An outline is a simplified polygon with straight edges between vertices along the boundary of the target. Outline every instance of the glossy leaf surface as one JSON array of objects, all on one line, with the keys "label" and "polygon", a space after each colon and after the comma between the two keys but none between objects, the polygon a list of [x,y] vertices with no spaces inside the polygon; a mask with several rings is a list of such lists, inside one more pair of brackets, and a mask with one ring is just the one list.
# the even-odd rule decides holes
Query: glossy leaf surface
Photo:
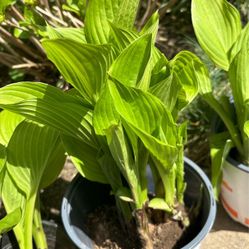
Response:
[{"label": "glossy leaf surface", "polygon": [[233,6],[226,0],[192,0],[192,20],[195,32],[199,42],[201,46],[207,54],[217,65],[227,71],[229,67],[229,59],[227,54],[239,35],[241,31],[241,24],[240,15],[237,9]]},{"label": "glossy leaf surface", "polygon": [[54,63],[61,73],[67,82],[68,82],[78,90],[79,92],[89,103],[94,104],[97,100],[99,96],[101,88],[104,86],[106,79],[107,74],[106,73],[110,65],[112,59],[111,51],[111,47],[108,45],[102,45],[82,44],[72,40],[68,39],[57,39],[55,40],[44,40],[42,44],[46,51],[48,58]]}]

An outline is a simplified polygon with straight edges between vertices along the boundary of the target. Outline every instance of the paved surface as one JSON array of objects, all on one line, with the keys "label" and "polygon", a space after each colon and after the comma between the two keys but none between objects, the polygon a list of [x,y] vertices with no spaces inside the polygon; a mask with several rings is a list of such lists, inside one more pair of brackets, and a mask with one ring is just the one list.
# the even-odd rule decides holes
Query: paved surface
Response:
[{"label": "paved surface", "polygon": [[212,230],[208,235],[203,242],[201,246],[201,249],[249,249],[249,228],[247,228],[242,225],[241,224],[234,221],[229,217],[221,205],[218,205],[218,210],[215,223]]}]

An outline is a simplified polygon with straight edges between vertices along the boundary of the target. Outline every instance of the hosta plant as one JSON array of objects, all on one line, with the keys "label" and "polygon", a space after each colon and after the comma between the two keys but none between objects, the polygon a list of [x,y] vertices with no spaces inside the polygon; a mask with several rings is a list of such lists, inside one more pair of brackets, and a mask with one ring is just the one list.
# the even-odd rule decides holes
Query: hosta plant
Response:
[{"label": "hosta plant", "polygon": [[[202,92],[203,97],[212,108],[216,111],[226,127],[225,131],[214,136],[212,140],[213,177],[212,181],[214,186],[219,186],[222,162],[232,147],[235,147],[238,153],[238,160],[249,166],[249,73],[248,69],[249,57],[249,25],[242,27],[240,14],[237,9],[226,0],[212,0],[208,1],[202,0],[192,0],[192,18],[194,29],[200,45],[214,63],[219,67],[226,71],[228,75],[230,83],[232,98],[224,96],[219,100],[215,99],[210,86],[206,91]],[[218,189],[215,190],[218,194]]]},{"label": "hosta plant", "polygon": [[5,110],[0,113],[0,122],[1,126],[0,135],[1,150],[0,171],[0,195],[5,207],[7,214],[0,222],[0,234],[4,233],[13,228],[17,240],[20,248],[32,248],[32,235],[37,248],[47,248],[46,239],[43,230],[41,220],[39,192],[41,188],[47,187],[56,179],[63,165],[65,158],[65,153],[60,138],[60,133],[50,128],[34,122],[26,120],[22,116],[9,112]]},{"label": "hosta plant", "polygon": [[[81,174],[90,180],[110,184],[117,206],[127,225],[135,219],[144,247],[151,248],[151,243],[148,232],[148,226],[147,207],[162,210],[171,216],[180,219],[185,225],[188,219],[180,215],[179,206],[183,204],[183,195],[185,190],[183,156],[183,149],[186,136],[186,123],[177,124],[178,112],[188,105],[198,93],[198,89],[204,88],[210,84],[207,70],[201,61],[193,54],[187,51],[182,51],[169,61],[154,45],[158,28],[158,13],[154,13],[139,33],[134,27],[134,22],[139,0],[115,1],[90,0],[87,6],[84,31],[81,39],[73,37],[66,32],[49,27],[49,38],[41,41],[49,59],[54,63],[67,82],[73,86],[72,90],[64,92],[59,89],[44,83],[34,82],[22,82],[9,85],[0,89],[0,107],[10,112],[15,113],[41,125],[40,129],[49,129],[60,134],[64,148]],[[147,165],[151,168],[155,189],[155,194],[153,198],[148,198]],[[13,180],[17,176],[10,173]],[[48,144],[46,150],[53,146]],[[32,164],[28,156],[27,161]],[[41,153],[46,153],[44,148]]]}]

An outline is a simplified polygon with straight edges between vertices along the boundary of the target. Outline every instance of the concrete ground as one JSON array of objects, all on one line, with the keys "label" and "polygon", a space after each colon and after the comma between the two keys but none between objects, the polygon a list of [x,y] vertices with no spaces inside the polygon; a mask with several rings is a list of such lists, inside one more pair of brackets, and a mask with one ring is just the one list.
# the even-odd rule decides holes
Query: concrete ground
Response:
[{"label": "concrete ground", "polygon": [[223,207],[220,205],[218,205],[216,220],[212,230],[211,231],[208,235],[203,242],[201,246],[201,249],[249,249],[249,228],[247,228],[239,223],[232,220],[225,211]]}]

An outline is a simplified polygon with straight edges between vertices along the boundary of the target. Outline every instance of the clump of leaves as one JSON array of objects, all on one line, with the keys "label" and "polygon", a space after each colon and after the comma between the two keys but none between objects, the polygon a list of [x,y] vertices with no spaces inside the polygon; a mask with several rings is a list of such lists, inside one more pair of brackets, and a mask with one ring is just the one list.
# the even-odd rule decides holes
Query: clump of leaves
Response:
[{"label": "clump of leaves", "polygon": [[[184,218],[180,215],[179,205],[183,203],[183,197],[185,188],[184,175],[183,150],[186,137],[186,123],[177,124],[179,112],[189,104],[195,97],[200,89],[204,90],[210,87],[210,81],[207,70],[199,58],[189,51],[182,51],[169,61],[155,46],[155,41],[158,29],[159,19],[158,13],[154,13],[140,31],[136,31],[134,25],[139,0],[114,1],[110,0],[106,1],[93,0],[88,3],[85,20],[84,35],[74,32],[73,34],[66,29],[54,29],[48,25],[48,34],[49,38],[42,41],[42,45],[46,52],[48,57],[56,66],[66,81],[72,85],[74,89],[66,92],[44,83],[24,82],[9,85],[0,89],[0,107],[11,112],[21,115],[27,119],[42,124],[42,129],[53,129],[60,134],[65,150],[71,158],[80,173],[85,177],[93,181],[109,184],[115,197],[117,206],[124,218],[127,225],[133,218],[136,222],[145,248],[152,248],[148,230],[147,207],[161,210],[167,213],[172,217],[177,217],[184,223]],[[150,200],[148,193],[147,164],[151,168],[155,189],[155,196]]]},{"label": "clump of leaves", "polygon": [[[209,1],[199,0],[194,0],[192,3],[192,19],[196,35],[201,46],[206,53],[215,64],[222,69],[227,72],[230,83],[233,104],[226,95],[221,97],[219,101],[213,96],[212,89],[202,92],[203,97],[207,102],[218,114],[226,126],[226,131],[221,134],[217,134],[213,139],[211,154],[213,158],[213,185],[217,188],[220,179],[222,162],[226,157],[232,147],[235,147],[238,153],[238,160],[249,165],[249,99],[249,76],[247,67],[249,60],[249,50],[248,43],[249,32],[248,23],[243,29],[239,12],[235,7],[225,0],[213,0]],[[218,194],[219,186],[216,192]]]}]

